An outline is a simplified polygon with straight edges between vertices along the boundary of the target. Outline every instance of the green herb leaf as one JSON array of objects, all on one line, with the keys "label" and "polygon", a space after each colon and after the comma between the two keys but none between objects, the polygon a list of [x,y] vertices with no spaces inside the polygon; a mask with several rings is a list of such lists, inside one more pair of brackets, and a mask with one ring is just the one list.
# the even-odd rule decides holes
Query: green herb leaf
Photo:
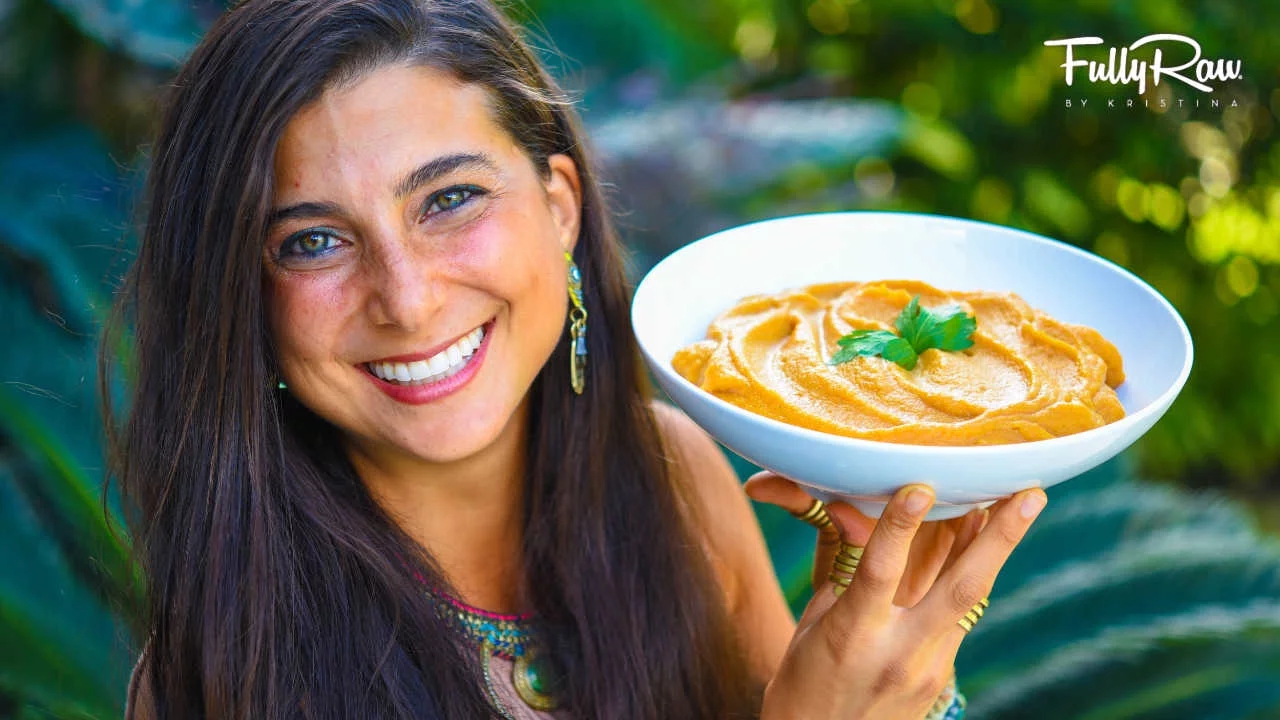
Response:
[{"label": "green herb leaf", "polygon": [[875,356],[882,355],[888,344],[902,339],[890,331],[880,330],[856,330],[842,337],[837,341],[841,348],[832,357],[829,363],[833,365],[847,362],[858,356]]},{"label": "green herb leaf", "polygon": [[908,341],[903,338],[896,338],[892,341],[887,343],[881,355],[884,359],[894,362],[907,370],[912,370],[917,365],[918,353]]},{"label": "green herb leaf", "polygon": [[960,306],[950,306],[931,311],[932,319],[932,327],[930,332],[931,346],[938,349],[948,351],[960,351],[973,346],[972,334],[976,329],[976,318],[967,314]]},{"label": "green herb leaf", "polygon": [[913,296],[904,310],[899,314],[894,323],[900,335],[915,349],[921,350],[927,345],[933,329],[932,325],[933,316],[919,306],[918,296]]},{"label": "green herb leaf", "polygon": [[839,349],[827,364],[834,365],[848,362],[859,356],[878,356],[895,363],[907,370],[914,370],[920,354],[929,348],[956,352],[973,346],[972,334],[976,329],[976,318],[967,314],[961,307],[954,305],[931,310],[919,306],[919,296],[914,296],[893,323],[899,334],[884,330],[856,330],[838,339]]}]

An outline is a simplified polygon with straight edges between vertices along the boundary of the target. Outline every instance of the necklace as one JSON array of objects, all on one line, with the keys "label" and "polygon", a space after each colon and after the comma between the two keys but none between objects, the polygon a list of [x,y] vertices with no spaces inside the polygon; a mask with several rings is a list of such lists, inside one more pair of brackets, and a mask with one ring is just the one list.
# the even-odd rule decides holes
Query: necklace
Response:
[{"label": "necklace", "polygon": [[511,717],[502,704],[492,682],[490,658],[495,655],[512,662],[512,684],[521,700],[531,708],[541,711],[554,711],[558,705],[555,696],[555,674],[548,659],[544,657],[534,640],[533,615],[529,613],[514,615],[494,613],[465,604],[453,597],[429,593],[438,610],[456,622],[471,639],[479,644],[485,680],[492,700],[506,719]]}]

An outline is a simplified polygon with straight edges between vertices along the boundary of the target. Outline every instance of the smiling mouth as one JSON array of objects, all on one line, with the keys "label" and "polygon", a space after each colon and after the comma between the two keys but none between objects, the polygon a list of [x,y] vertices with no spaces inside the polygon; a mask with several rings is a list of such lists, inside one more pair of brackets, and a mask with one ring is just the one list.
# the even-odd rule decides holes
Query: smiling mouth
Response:
[{"label": "smiling mouth", "polygon": [[407,362],[376,361],[362,364],[365,370],[380,380],[395,385],[412,386],[432,384],[443,380],[456,374],[466,367],[477,351],[486,335],[491,329],[492,319],[463,336],[447,348],[426,359]]}]

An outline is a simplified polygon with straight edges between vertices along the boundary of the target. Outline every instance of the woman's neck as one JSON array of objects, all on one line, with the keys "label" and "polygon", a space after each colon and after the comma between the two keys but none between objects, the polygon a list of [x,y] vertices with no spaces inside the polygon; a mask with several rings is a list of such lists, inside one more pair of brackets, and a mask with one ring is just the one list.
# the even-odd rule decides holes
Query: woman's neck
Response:
[{"label": "woman's neck", "polygon": [[496,440],[482,451],[445,466],[428,464],[394,451],[379,452],[350,444],[348,451],[353,465],[375,499],[440,565],[463,602],[495,612],[518,613],[528,609],[521,606],[525,456],[528,431],[528,401],[526,397]]}]

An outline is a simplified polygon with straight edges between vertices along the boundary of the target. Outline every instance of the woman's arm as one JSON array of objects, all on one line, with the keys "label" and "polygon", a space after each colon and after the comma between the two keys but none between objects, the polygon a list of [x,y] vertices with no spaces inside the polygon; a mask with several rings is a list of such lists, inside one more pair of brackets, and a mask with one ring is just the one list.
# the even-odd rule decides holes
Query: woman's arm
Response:
[{"label": "woman's arm", "polygon": [[700,519],[706,544],[722,586],[735,628],[747,654],[753,675],[764,684],[773,677],[792,638],[796,625],[777,579],[759,523],[731,465],[712,439],[680,410],[655,400],[654,411],[669,451],[674,480],[688,489],[687,495],[696,505],[692,516]]},{"label": "woman's arm", "polygon": [[[827,506],[845,542],[865,549],[849,590],[837,598],[824,582],[797,623],[793,622],[775,578],[759,526],[729,465],[709,437],[678,410],[660,405],[655,410],[668,442],[677,481],[684,484],[695,517],[701,514],[708,550],[721,573],[730,608],[756,673],[767,683],[761,717],[771,720],[819,720],[857,717],[914,720],[927,716],[954,676],[953,662],[966,630],[957,622],[989,593],[998,572],[1047,501],[1043,491],[1033,488],[997,502],[988,511],[953,521],[922,523],[935,498],[929,485],[901,487],[876,521],[839,502]],[[795,511],[801,504],[768,497],[758,497]],[[770,484],[762,477],[755,482],[757,492]]]},{"label": "woman's arm", "polygon": [[147,666],[147,654],[149,647],[149,643],[142,651],[131,675],[127,692],[125,712],[124,716],[125,720],[152,720],[155,716],[153,699]]}]

